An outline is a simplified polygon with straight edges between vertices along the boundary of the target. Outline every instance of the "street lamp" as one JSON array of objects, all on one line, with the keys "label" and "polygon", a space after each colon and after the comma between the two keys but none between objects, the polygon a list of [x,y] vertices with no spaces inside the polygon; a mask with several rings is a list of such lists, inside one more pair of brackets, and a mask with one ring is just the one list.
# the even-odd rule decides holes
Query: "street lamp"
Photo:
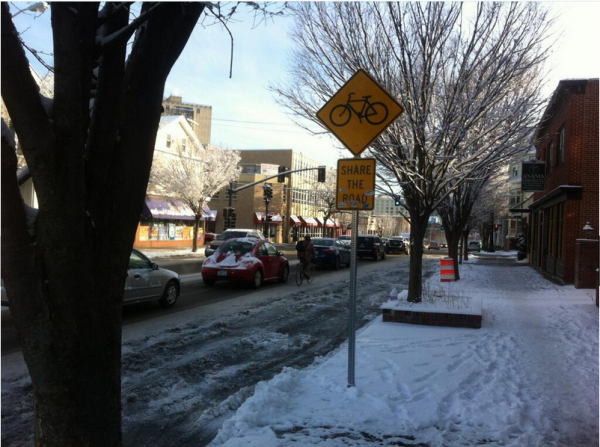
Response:
[{"label": "street lamp", "polygon": [[584,234],[586,238],[587,239],[591,239],[591,237],[593,229],[588,221],[585,226],[583,228]]},{"label": "street lamp", "polygon": [[21,13],[27,11],[43,13],[49,6],[50,5],[46,2],[37,2],[19,11],[13,15],[12,14],[12,19]]}]

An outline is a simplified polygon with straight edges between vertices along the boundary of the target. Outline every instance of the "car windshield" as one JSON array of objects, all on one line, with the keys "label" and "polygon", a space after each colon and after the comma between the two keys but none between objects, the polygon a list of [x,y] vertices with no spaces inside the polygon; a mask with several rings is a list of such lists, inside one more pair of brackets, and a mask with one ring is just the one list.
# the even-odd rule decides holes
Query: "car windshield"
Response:
[{"label": "car windshield", "polygon": [[371,246],[373,241],[373,239],[372,238],[358,237],[357,241],[359,244],[363,244],[366,246]]},{"label": "car windshield", "polygon": [[233,238],[246,237],[247,233],[248,232],[236,231],[232,231],[230,232],[226,232],[220,235],[217,239],[220,240],[227,240]]},{"label": "car windshield", "polygon": [[316,246],[332,246],[334,242],[333,240],[329,239],[314,239],[313,241],[313,245]]},{"label": "car windshield", "polygon": [[232,252],[238,255],[243,255],[250,252],[252,250],[253,244],[249,242],[244,241],[230,241],[223,244],[219,249],[219,253],[228,253]]}]

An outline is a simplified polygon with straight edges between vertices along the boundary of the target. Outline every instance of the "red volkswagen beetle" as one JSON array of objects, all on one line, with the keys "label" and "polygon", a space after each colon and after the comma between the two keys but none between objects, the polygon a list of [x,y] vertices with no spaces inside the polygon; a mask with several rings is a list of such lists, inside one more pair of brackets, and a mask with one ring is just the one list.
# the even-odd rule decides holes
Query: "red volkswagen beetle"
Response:
[{"label": "red volkswagen beetle", "polygon": [[228,240],[220,246],[218,250],[204,261],[201,271],[204,283],[208,286],[214,285],[216,281],[222,280],[233,281],[243,281],[251,283],[254,288],[258,288],[264,281],[275,280],[286,283],[289,275],[289,263],[282,253],[277,251],[276,247],[267,241],[254,238],[237,238]]}]

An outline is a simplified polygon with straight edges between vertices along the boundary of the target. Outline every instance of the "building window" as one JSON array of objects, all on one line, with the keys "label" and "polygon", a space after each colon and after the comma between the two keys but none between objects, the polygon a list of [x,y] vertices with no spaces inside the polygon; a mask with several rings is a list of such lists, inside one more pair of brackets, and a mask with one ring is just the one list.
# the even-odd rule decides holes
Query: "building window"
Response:
[{"label": "building window", "polygon": [[182,149],[183,150],[181,151],[185,153],[187,149],[187,140],[188,139],[184,138],[183,137],[181,145]]},{"label": "building window", "polygon": [[172,138],[170,134],[167,134],[166,141],[166,147],[169,148],[171,147]]},{"label": "building window", "polygon": [[549,166],[549,172],[552,172],[552,170],[554,166],[554,148],[553,143],[550,143],[549,148],[549,158],[548,162]]},{"label": "building window", "polygon": [[513,166],[512,171],[512,175],[513,177],[517,177],[519,175],[518,170],[518,166]]},{"label": "building window", "polygon": [[558,154],[558,164],[560,164],[564,163],[565,147],[565,130],[564,126],[563,126],[560,131],[559,143]]}]

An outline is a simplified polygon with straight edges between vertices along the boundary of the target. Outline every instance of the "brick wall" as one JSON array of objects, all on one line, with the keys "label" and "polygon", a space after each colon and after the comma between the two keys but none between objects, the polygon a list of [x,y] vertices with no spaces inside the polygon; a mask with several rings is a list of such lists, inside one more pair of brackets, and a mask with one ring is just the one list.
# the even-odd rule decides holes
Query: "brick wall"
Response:
[{"label": "brick wall", "polygon": [[596,271],[599,267],[599,240],[581,239],[577,239],[576,244],[575,271],[574,284],[576,288],[597,288],[597,276]]}]

